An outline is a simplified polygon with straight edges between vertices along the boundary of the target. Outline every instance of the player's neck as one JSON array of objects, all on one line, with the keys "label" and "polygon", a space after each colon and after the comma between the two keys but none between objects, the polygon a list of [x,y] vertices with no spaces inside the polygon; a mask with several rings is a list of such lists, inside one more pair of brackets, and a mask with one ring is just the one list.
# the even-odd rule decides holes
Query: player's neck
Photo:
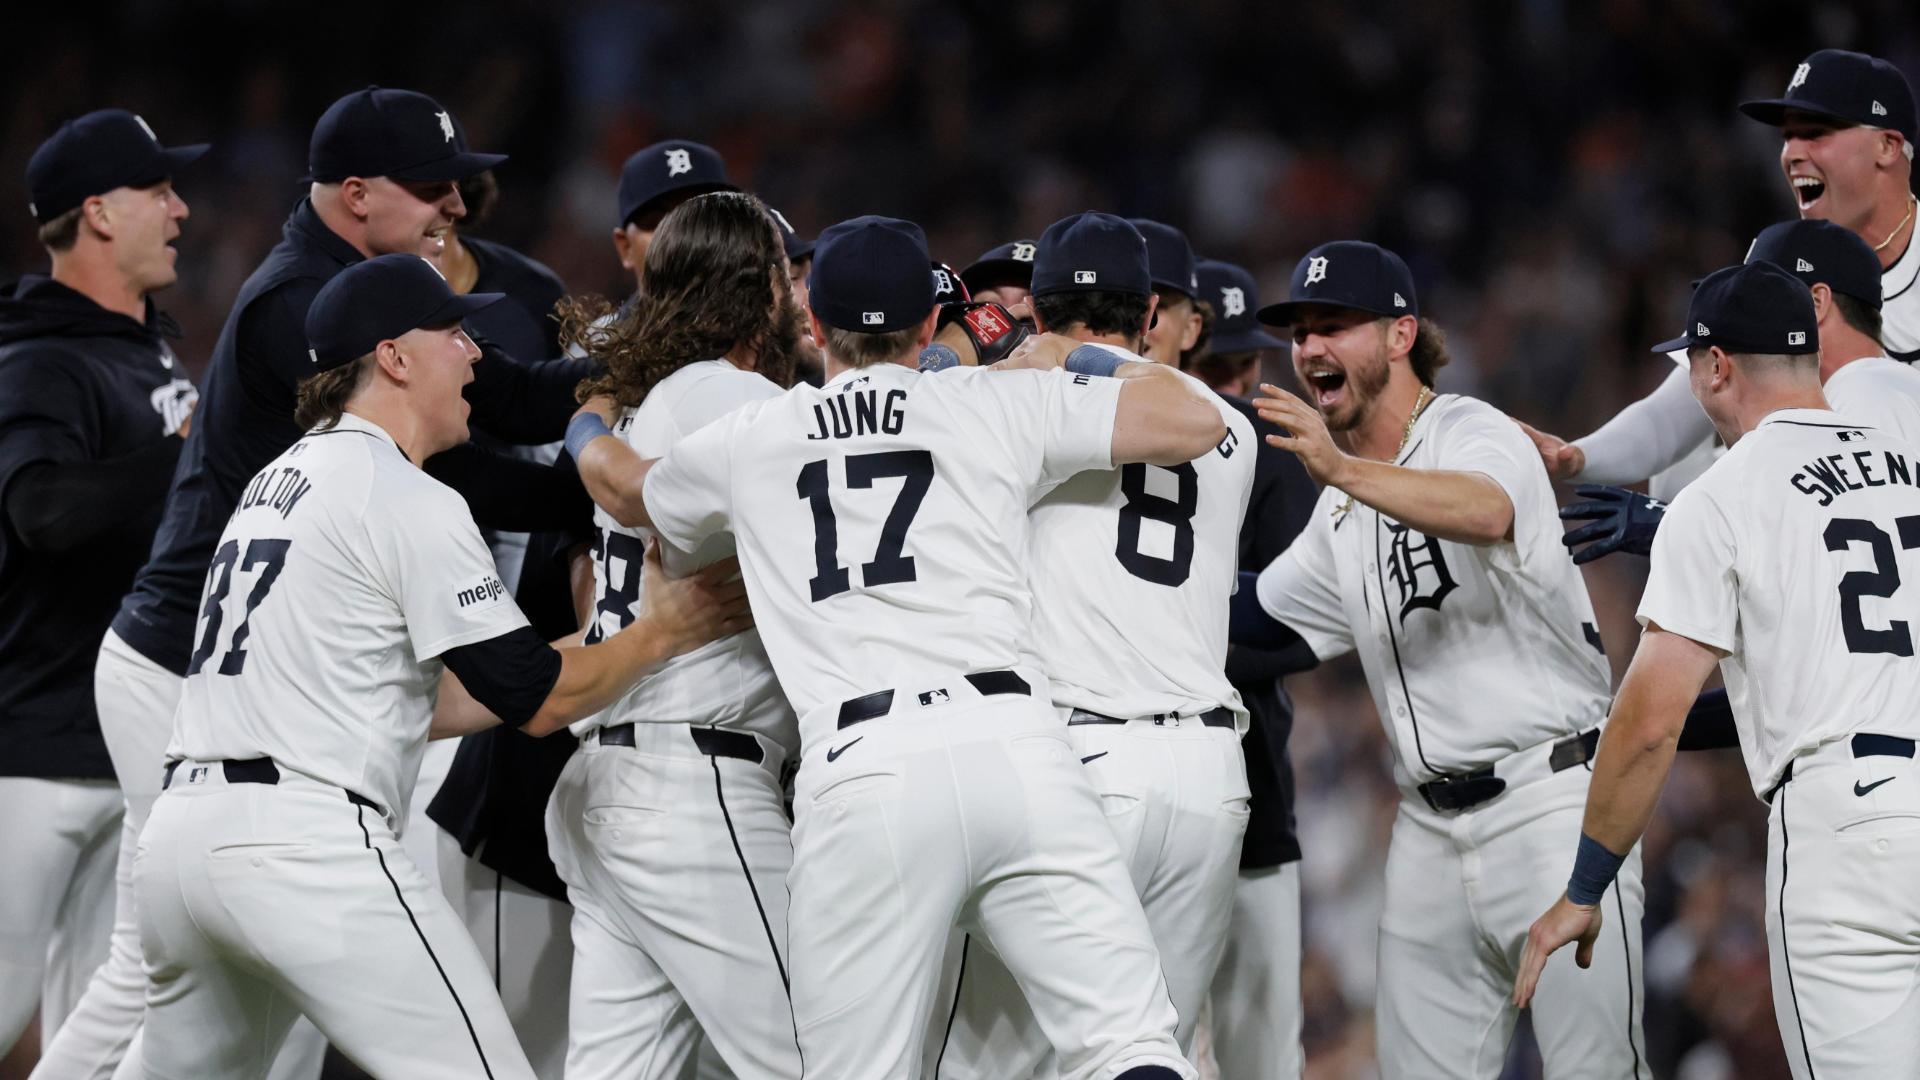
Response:
[{"label": "player's neck", "polygon": [[1874,247],[1883,270],[1893,265],[1905,254],[1914,240],[1916,228],[1920,228],[1920,212],[1905,185],[1901,184],[1885,198],[1879,200],[1865,224],[1857,231],[1870,247]]},{"label": "player's neck", "polygon": [[734,367],[740,370],[749,372],[758,370],[758,350],[749,343],[737,343],[721,357]]},{"label": "player's neck", "polygon": [[379,386],[376,378],[376,384],[365,388],[349,402],[344,411],[379,428],[392,438],[402,453],[416,466],[421,466],[425,459],[446,447],[431,445],[427,435],[428,424],[403,398]]},{"label": "player's neck", "polygon": [[51,279],[85,296],[104,309],[127,316],[144,325],[147,307],[145,294],[132,285],[112,264],[110,254],[104,250],[82,252],[77,248],[73,251],[55,256],[50,275]]},{"label": "player's neck", "polygon": [[1762,388],[1756,386],[1736,411],[1735,420],[1742,435],[1751,432],[1768,416],[1778,411],[1792,409],[1831,410],[1831,406],[1818,385],[1795,380],[1772,387]]},{"label": "player's neck", "polygon": [[1377,461],[1393,461],[1404,447],[1410,420],[1421,397],[1422,383],[1408,371],[1403,377],[1397,369],[1387,386],[1375,400],[1362,422],[1345,434],[1348,450],[1355,455]]},{"label": "player's neck", "polygon": [[1062,336],[1081,342],[1113,346],[1140,355],[1139,339],[1120,333],[1096,333],[1089,330],[1082,324],[1077,323],[1067,329],[1059,332]]},{"label": "player's neck", "polygon": [[864,366],[860,368],[840,361],[829,353],[823,353],[823,382],[830,382],[844,373],[857,370],[868,370],[890,366],[902,367],[911,370],[918,370],[918,349],[903,353],[899,359],[892,361],[882,361]]},{"label": "player's neck", "polygon": [[470,293],[477,285],[479,270],[478,264],[471,252],[460,240],[456,232],[449,231],[438,262],[454,294],[463,295]]},{"label": "player's neck", "polygon": [[1823,385],[1841,368],[1860,359],[1872,358],[1884,355],[1884,349],[1870,338],[1843,324],[1839,327],[1821,330],[1821,360],[1820,377]]}]

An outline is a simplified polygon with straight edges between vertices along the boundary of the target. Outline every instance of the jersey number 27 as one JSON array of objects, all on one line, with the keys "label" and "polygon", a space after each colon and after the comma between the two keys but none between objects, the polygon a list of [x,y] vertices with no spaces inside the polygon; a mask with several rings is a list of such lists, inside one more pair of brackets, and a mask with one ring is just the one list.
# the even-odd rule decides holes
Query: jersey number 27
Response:
[{"label": "jersey number 27", "polygon": [[[1902,583],[1891,537],[1875,523],[1864,519],[1831,519],[1822,536],[1828,551],[1843,552],[1856,543],[1865,544],[1874,556],[1874,571],[1849,571],[1839,581],[1843,633],[1849,651],[1858,654],[1888,654],[1907,658],[1915,655],[1909,624],[1903,620],[1891,620],[1885,629],[1866,628],[1861,611],[1861,597],[1891,598]],[[1920,547],[1920,516],[1906,516],[1894,521],[1902,550]]]}]

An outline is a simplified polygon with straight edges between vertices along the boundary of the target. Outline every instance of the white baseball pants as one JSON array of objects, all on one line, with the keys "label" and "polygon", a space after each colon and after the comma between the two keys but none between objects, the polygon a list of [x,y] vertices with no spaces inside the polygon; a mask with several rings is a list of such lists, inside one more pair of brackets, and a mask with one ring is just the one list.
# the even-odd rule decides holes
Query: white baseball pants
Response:
[{"label": "white baseball pants", "polygon": [[[1489,802],[1464,811],[1437,813],[1416,797],[1403,798],[1391,833],[1378,955],[1377,1051],[1383,1080],[1492,1080],[1500,1074],[1518,1016],[1510,997],[1530,924],[1564,893],[1580,834],[1590,773],[1581,766],[1506,791]],[[1533,1028],[1543,1053],[1546,1075],[1562,1080],[1650,1080],[1641,1025],[1643,884],[1637,847],[1602,900],[1605,918],[1590,970],[1577,968],[1572,948],[1559,951],[1548,961],[1531,1008]]]},{"label": "white baseball pants", "polygon": [[788,988],[786,875],[792,864],[791,832],[778,779],[785,753],[772,741],[730,732],[759,746],[761,762],[702,752],[687,724],[634,724],[634,746],[603,745],[597,732],[589,734],[563,770],[546,813],[550,852],[573,902],[573,956],[566,1080],[680,1080],[691,1076],[702,1031],[735,1075],[771,1080],[800,1077],[801,1064]]},{"label": "white baseball pants", "polygon": [[790,921],[795,1010],[808,1075],[863,1080],[917,1075],[950,933],[957,926],[984,938],[1004,960],[1068,1080],[1113,1077],[1132,1067],[1157,1066],[1194,1077],[1173,1036],[1177,1021],[1147,922],[1110,827],[1058,717],[1050,707],[1021,695],[979,696],[957,678],[956,685],[927,693],[897,691],[889,714],[844,728],[807,752],[795,786],[796,831]]},{"label": "white baseball pants", "polygon": [[[44,1049],[30,1080],[140,1080],[140,1033],[145,1008],[146,978],[142,965],[137,894],[133,887],[132,864],[141,831],[162,788],[163,760],[183,680],[132,648],[109,629],[102,643],[95,670],[96,709],[125,803],[124,822],[118,840],[111,936],[108,952],[65,1021]],[[304,1017],[296,1023],[268,1074],[269,1080],[313,1080],[320,1074],[327,1041]]]},{"label": "white baseball pants", "polygon": [[[1151,929],[1170,998],[1178,1018],[1175,1037],[1183,1052],[1190,1053],[1198,1016],[1224,947],[1232,914],[1240,853],[1249,813],[1249,794],[1239,739],[1233,728],[1206,727],[1196,718],[1169,725],[1137,718],[1124,724],[1079,722],[1063,728],[1101,804]],[[969,945],[966,971],[958,980],[959,1003],[937,1060],[940,1080],[1052,1076],[1047,1044],[1018,988],[999,956],[976,941]],[[1073,710],[1060,710],[1061,723]]]},{"label": "white baseball pants", "polygon": [[1227,943],[1211,985],[1209,1043],[1220,1080],[1299,1080],[1304,1066],[1300,981],[1302,954],[1299,865],[1298,861],[1239,873]]},{"label": "white baseball pants", "polygon": [[15,1045],[40,1005],[42,1040],[50,1039],[81,994],[92,972],[105,958],[112,925],[113,870],[122,822],[122,798],[112,781],[67,780],[0,776],[0,866],[6,867],[6,884],[0,888],[0,1052]]},{"label": "white baseball pants", "polygon": [[437,839],[440,888],[483,956],[522,1047],[539,1080],[562,1080],[568,1041],[568,998],[572,961],[571,906],[518,883],[463,852],[457,839],[436,826],[430,826]]},{"label": "white baseball pants", "polygon": [[157,801],[134,858],[148,989],[143,1063],[150,1080],[247,1080],[265,1074],[295,1017],[304,1013],[353,1063],[379,1078],[533,1080],[480,952],[445,900],[411,862],[380,812],[351,802],[344,791],[281,769],[279,784],[229,783],[219,762],[180,764],[172,788]]},{"label": "white baseball pants", "polygon": [[1857,756],[1845,738],[1794,760],[1792,778],[1775,793],[1770,810],[1766,910],[1775,1014],[1795,1080],[1911,1076],[1920,1066],[1920,771],[1914,758],[1881,754]]}]

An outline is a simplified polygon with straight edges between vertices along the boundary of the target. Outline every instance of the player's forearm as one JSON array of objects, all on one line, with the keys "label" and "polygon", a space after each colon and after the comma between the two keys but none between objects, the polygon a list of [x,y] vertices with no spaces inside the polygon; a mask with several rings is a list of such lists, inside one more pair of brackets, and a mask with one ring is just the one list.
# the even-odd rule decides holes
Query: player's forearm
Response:
[{"label": "player's forearm", "polygon": [[1514,509],[1506,490],[1488,476],[1479,473],[1415,469],[1349,456],[1338,478],[1330,478],[1331,485],[1398,522],[1430,536],[1465,544],[1488,545],[1512,538]]},{"label": "player's forearm", "polygon": [[575,456],[579,474],[591,498],[621,525],[628,527],[651,527],[643,496],[645,479],[656,459],[644,459],[623,441],[612,437],[598,437],[585,444]]},{"label": "player's forearm", "polygon": [[1645,831],[1674,760],[1687,713],[1705,673],[1693,675],[1683,658],[1674,657],[1669,641],[1648,640],[1669,636],[1650,629],[1643,639],[1615,701],[1595,758],[1582,832],[1618,855],[1628,852]]},{"label": "player's forearm", "polygon": [[1584,467],[1572,477],[1578,482],[1625,485],[1636,484],[1677,463],[1693,449],[1713,435],[1712,423],[1691,393],[1686,372],[1677,368],[1652,393],[1626,407],[1604,426],[1573,444],[1584,453]]},{"label": "player's forearm", "polygon": [[1124,380],[1115,417],[1112,451],[1114,465],[1142,462],[1172,467],[1192,460],[1218,446],[1228,432],[1220,410],[1200,396],[1170,368],[1154,363],[1131,362],[1121,365],[1113,376]]},{"label": "player's forearm", "polygon": [[644,615],[629,626],[597,644],[559,647],[562,663],[560,675],[525,730],[532,735],[545,735],[599,712],[614,703],[659,664],[682,651],[682,647]]}]

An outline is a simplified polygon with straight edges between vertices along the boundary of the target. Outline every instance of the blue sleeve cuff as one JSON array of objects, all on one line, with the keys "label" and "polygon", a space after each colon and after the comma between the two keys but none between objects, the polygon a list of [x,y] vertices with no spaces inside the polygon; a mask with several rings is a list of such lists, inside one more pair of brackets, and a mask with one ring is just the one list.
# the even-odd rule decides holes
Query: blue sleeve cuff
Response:
[{"label": "blue sleeve cuff", "polygon": [[927,346],[920,352],[918,370],[924,373],[936,372],[961,365],[961,361],[954,349],[942,344],[934,343]]},{"label": "blue sleeve cuff", "polygon": [[565,438],[565,450],[577,462],[585,446],[593,440],[603,435],[610,436],[613,432],[598,415],[591,413],[584,413],[574,417],[567,426]]},{"label": "blue sleeve cuff", "polygon": [[1612,852],[1593,838],[1583,833],[1578,848],[1575,865],[1567,890],[1567,898],[1575,904],[1590,906],[1598,903],[1615,878],[1626,857]]},{"label": "blue sleeve cuff", "polygon": [[1084,344],[1075,348],[1067,357],[1063,366],[1071,373],[1108,377],[1112,377],[1126,360],[1113,351],[1091,344]]}]

